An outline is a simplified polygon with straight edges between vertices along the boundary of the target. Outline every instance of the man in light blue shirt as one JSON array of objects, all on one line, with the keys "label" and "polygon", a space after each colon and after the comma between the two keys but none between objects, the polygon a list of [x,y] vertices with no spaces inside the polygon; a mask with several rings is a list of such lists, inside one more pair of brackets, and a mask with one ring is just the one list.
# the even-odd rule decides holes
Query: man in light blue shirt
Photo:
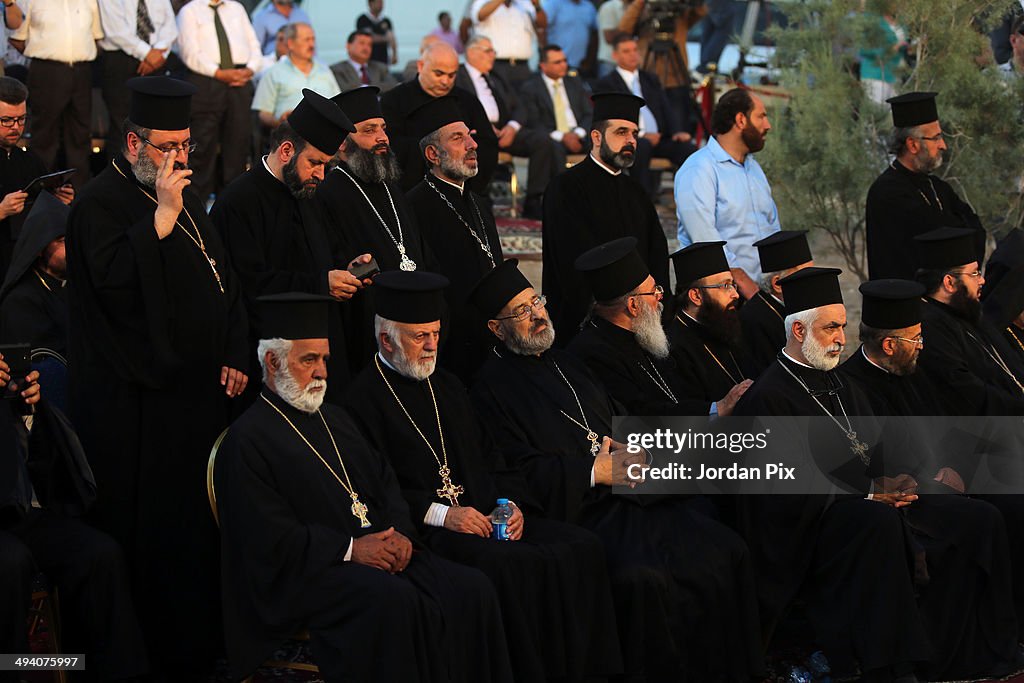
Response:
[{"label": "man in light blue shirt", "polygon": [[280,28],[289,23],[302,23],[311,24],[311,20],[308,14],[300,8],[295,6],[294,0],[273,0],[266,7],[254,14],[252,21],[253,27],[261,46],[261,50],[264,56],[273,52],[276,34]]},{"label": "man in light blue shirt", "polygon": [[748,299],[756,294],[761,273],[758,253],[753,243],[780,230],[778,212],[765,174],[752,155],[764,147],[765,137],[771,128],[763,101],[746,90],[737,88],[726,93],[720,98],[712,115],[711,126],[714,136],[705,147],[690,156],[676,174],[674,183],[680,246],[684,247],[697,242],[726,241],[726,255],[735,281],[742,295]]},{"label": "man in light blue shirt", "polygon": [[543,0],[542,4],[548,21],[547,28],[547,43],[559,45],[565,53],[571,67],[580,68],[590,53],[591,43],[596,47],[598,25],[596,8],[590,0]]},{"label": "man in light blue shirt", "polygon": [[333,73],[330,68],[315,59],[315,33],[310,25],[302,23],[285,25],[284,32],[288,53],[263,74],[254,95],[251,108],[258,112],[261,123],[271,128],[276,127],[294,108],[302,99],[302,89],[308,88],[327,98],[331,98],[341,92]]}]

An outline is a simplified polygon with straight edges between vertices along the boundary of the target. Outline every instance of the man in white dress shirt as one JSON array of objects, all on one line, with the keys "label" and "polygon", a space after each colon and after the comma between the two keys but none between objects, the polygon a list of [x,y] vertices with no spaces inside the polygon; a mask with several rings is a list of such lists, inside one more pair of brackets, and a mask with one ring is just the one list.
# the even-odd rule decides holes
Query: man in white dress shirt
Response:
[{"label": "man in white dress shirt", "polygon": [[[244,6],[235,0],[192,0],[181,9],[177,18],[179,34],[178,49],[181,58],[188,70],[187,79],[198,88],[192,100],[191,139],[197,146],[190,159],[193,170],[192,187],[203,200],[242,173],[250,151],[251,133],[250,107],[254,92],[252,78],[262,65],[262,54],[259,42]],[[221,168],[218,174],[218,154]]]},{"label": "man in white dress shirt", "polygon": [[120,153],[121,128],[128,115],[130,103],[130,90],[124,85],[129,78],[154,74],[166,74],[167,58],[178,33],[174,13],[169,0],[99,0],[98,4],[104,37],[100,40],[102,75],[102,93],[109,115],[106,149],[108,159]]},{"label": "man in white dress shirt", "polygon": [[78,169],[71,181],[79,190],[89,178],[92,63],[97,55],[96,41],[103,36],[96,0],[19,0],[26,18],[10,39],[13,45],[31,59],[27,83],[30,93],[30,107],[32,111],[32,146],[46,169],[53,169],[60,144],[63,139],[67,167]]},{"label": "man in white dress shirt", "polygon": [[535,54],[535,40],[546,31],[547,17],[539,0],[474,0],[470,12],[475,34],[485,35],[492,40],[496,55],[494,70],[504,78],[514,88],[532,74],[527,61]]}]

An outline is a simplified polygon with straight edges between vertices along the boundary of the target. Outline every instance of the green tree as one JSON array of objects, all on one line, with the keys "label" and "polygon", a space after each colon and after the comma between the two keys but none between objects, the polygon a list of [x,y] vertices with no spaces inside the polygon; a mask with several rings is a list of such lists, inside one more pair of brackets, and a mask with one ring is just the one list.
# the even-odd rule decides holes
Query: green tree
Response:
[{"label": "green tree", "polygon": [[[863,0],[807,0],[783,5],[789,20],[786,28],[774,32],[782,84],[790,97],[774,108],[772,138],[759,157],[771,181],[785,228],[825,231],[854,273],[866,280],[864,206],[868,187],[892,159],[887,150],[892,125],[889,110],[867,99],[856,77],[857,48],[879,47],[884,39],[877,17],[863,12]],[[890,11],[904,28],[910,41],[908,65],[899,75],[896,91],[938,90],[938,107],[949,150],[937,174],[949,182],[972,205],[991,234],[1000,235],[1021,224],[1024,216],[1024,115],[1024,78],[1009,78],[991,65],[986,30],[1017,0],[868,0],[867,10]]]}]

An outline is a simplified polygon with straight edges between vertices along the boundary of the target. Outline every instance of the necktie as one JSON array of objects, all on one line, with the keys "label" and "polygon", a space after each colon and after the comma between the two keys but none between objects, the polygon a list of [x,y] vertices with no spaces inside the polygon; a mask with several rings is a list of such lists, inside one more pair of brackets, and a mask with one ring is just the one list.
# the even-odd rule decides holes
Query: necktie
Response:
[{"label": "necktie", "polygon": [[566,109],[567,105],[565,96],[562,90],[562,84],[560,80],[553,83],[554,99],[554,103],[556,130],[563,132],[568,132],[570,128],[566,114]]},{"label": "necktie", "polygon": [[138,0],[137,9],[137,23],[136,34],[140,39],[148,44],[155,29],[148,11],[146,0]]},{"label": "necktie", "polygon": [[[655,133],[659,132],[657,122],[648,106],[644,105],[640,111],[640,127],[643,133]],[[637,72],[633,79],[631,89],[634,95],[642,98],[643,96],[640,80],[640,76]]]},{"label": "necktie", "polygon": [[365,64],[360,66],[361,76],[361,83],[364,85],[369,85],[370,81],[368,73],[367,67]]},{"label": "necktie", "polygon": [[234,62],[231,55],[230,45],[226,31],[219,14],[219,10],[222,6],[221,2],[216,4],[211,4],[210,7],[214,12],[214,21],[220,55],[220,69],[234,69]]}]

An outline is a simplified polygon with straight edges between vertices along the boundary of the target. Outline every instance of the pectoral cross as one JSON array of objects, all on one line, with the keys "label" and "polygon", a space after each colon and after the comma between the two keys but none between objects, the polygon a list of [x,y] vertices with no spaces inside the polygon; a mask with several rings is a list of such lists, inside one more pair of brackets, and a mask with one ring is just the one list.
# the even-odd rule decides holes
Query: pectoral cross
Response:
[{"label": "pectoral cross", "polygon": [[851,450],[865,465],[870,464],[870,458],[868,455],[868,445],[857,438],[856,432],[852,431],[846,433],[850,443]]},{"label": "pectoral cross", "polygon": [[368,528],[372,525],[368,519],[368,507],[358,499],[357,495],[353,493],[351,496],[353,502],[350,509],[352,514],[360,520],[360,528]]},{"label": "pectoral cross", "polygon": [[208,256],[206,256],[216,281],[219,289],[222,294],[225,294],[225,292],[221,278],[216,268],[216,260]]},{"label": "pectoral cross", "polygon": [[447,499],[452,506],[459,507],[458,497],[464,494],[464,487],[461,485],[457,485],[452,482],[450,476],[450,470],[444,466],[438,471],[442,481],[442,487],[436,490],[436,494],[441,498]]},{"label": "pectoral cross", "polygon": [[590,451],[592,455],[596,457],[599,453],[600,449],[599,437],[597,433],[591,430],[592,431],[588,431],[587,438],[591,443]]}]

